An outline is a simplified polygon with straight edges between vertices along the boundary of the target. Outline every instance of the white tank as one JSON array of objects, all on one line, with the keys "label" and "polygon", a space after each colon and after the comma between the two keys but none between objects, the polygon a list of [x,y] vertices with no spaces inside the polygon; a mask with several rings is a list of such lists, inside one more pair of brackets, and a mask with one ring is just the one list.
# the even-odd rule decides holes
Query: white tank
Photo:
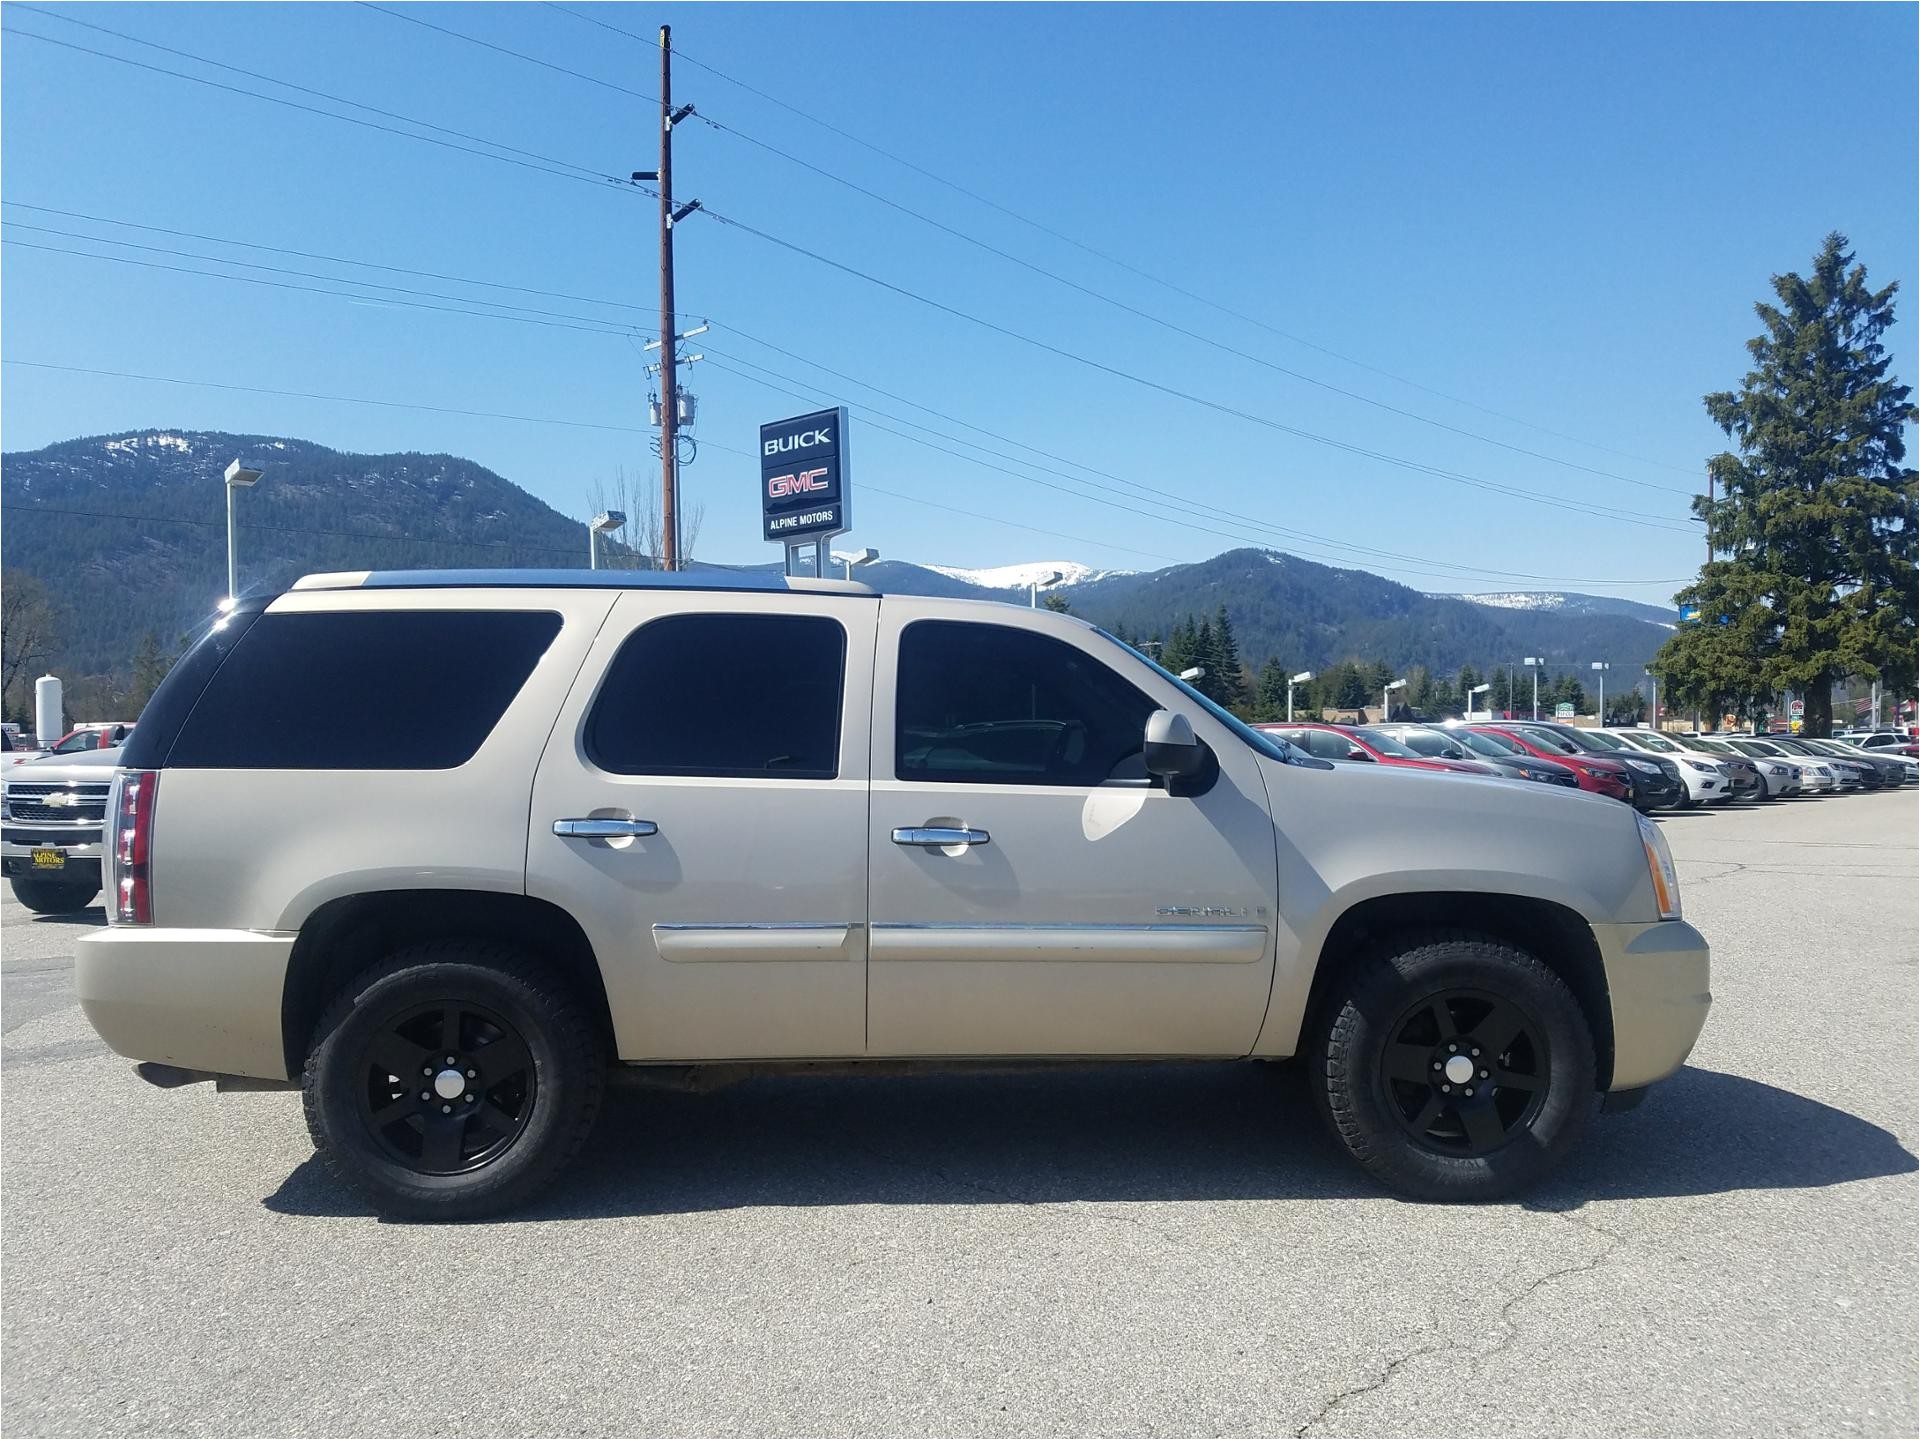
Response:
[{"label": "white tank", "polygon": [[65,733],[63,722],[63,684],[57,676],[44,675],[35,682],[35,728],[41,745],[50,745]]}]

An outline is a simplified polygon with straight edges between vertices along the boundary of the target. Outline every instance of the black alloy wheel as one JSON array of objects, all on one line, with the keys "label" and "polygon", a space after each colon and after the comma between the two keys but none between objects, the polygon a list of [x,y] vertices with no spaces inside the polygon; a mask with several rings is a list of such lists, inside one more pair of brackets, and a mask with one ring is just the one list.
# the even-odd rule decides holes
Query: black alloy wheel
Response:
[{"label": "black alloy wheel", "polygon": [[1420,1200],[1471,1202],[1502,1198],[1539,1181],[1573,1148],[1596,1109],[1597,1060],[1587,1013],[1561,976],[1535,955],[1490,934],[1436,930],[1383,938],[1371,952],[1346,960],[1312,1022],[1308,1069],[1316,1105],[1352,1158],[1387,1189]]},{"label": "black alloy wheel", "polygon": [[1450,990],[1418,1002],[1400,1015],[1380,1056],[1379,1075],[1393,1115],[1415,1141],[1443,1155],[1485,1156],[1523,1133],[1546,1100],[1550,1076],[1547,1044],[1543,1030],[1515,1002],[1475,990]]},{"label": "black alloy wheel", "polygon": [[486,1165],[506,1150],[523,1131],[534,1104],[537,1079],[526,1042],[506,1019],[485,1007],[453,998],[408,1007],[390,1018],[368,1039],[366,1084],[361,1098],[364,1118],[375,1141],[393,1161],[425,1175],[454,1175]]},{"label": "black alloy wheel", "polygon": [[596,1119],[604,1082],[604,1029],[569,980],[531,955],[497,943],[448,939],[400,950],[347,984],[319,1019],[305,1066],[303,1089],[307,1122],[316,1147],[336,1177],[368,1198],[382,1215],[406,1219],[467,1220],[515,1208],[539,1191],[580,1148]]}]

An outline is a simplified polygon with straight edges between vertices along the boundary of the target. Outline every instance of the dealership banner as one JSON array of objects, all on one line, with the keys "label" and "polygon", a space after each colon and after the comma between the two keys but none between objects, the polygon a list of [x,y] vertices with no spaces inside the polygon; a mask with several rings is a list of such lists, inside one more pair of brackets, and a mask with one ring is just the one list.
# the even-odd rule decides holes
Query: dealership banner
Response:
[{"label": "dealership banner", "polygon": [[842,406],[760,426],[760,475],[764,539],[789,545],[825,540],[850,529],[846,410]]}]

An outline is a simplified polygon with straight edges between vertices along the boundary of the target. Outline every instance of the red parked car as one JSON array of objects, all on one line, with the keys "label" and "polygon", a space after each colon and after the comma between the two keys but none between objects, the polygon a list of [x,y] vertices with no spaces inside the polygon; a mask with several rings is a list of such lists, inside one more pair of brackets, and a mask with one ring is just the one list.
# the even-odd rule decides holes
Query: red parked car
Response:
[{"label": "red parked car", "polygon": [[1470,760],[1455,760],[1424,756],[1394,738],[1373,727],[1302,723],[1267,723],[1253,727],[1277,735],[1292,745],[1318,758],[1341,762],[1381,763],[1390,766],[1500,777],[1495,767]]},{"label": "red parked car", "polygon": [[1626,802],[1632,803],[1633,788],[1630,774],[1622,762],[1597,755],[1581,752],[1570,753],[1546,748],[1524,729],[1512,729],[1484,723],[1466,727],[1478,733],[1492,737],[1498,743],[1511,746],[1523,754],[1556,762],[1573,770],[1578,778],[1580,788]]}]

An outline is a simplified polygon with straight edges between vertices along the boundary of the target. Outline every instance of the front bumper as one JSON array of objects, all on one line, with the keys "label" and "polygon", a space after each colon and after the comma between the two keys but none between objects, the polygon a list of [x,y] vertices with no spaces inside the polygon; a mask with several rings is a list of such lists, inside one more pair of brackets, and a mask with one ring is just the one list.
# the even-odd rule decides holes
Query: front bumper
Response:
[{"label": "front bumper", "polygon": [[1709,947],[1703,936],[1683,920],[1593,927],[1606,971],[1614,1034],[1614,1062],[1609,1090],[1634,1090],[1669,1076],[1684,1063],[1703,1028],[1711,1004]]},{"label": "front bumper", "polygon": [[[9,825],[0,835],[0,874],[8,878],[25,875],[36,875],[55,880],[90,878],[99,883],[103,848],[97,827],[85,838],[76,838],[70,830]],[[64,866],[56,868],[37,867],[33,858],[35,851],[49,848],[58,850],[65,858]]]},{"label": "front bumper", "polygon": [[80,938],[76,948],[75,987],[81,1006],[93,1028],[114,1051],[136,1060],[161,1062],[186,1069],[278,1080],[288,1078],[282,1035],[282,997],[295,935],[248,931],[111,926]]}]

